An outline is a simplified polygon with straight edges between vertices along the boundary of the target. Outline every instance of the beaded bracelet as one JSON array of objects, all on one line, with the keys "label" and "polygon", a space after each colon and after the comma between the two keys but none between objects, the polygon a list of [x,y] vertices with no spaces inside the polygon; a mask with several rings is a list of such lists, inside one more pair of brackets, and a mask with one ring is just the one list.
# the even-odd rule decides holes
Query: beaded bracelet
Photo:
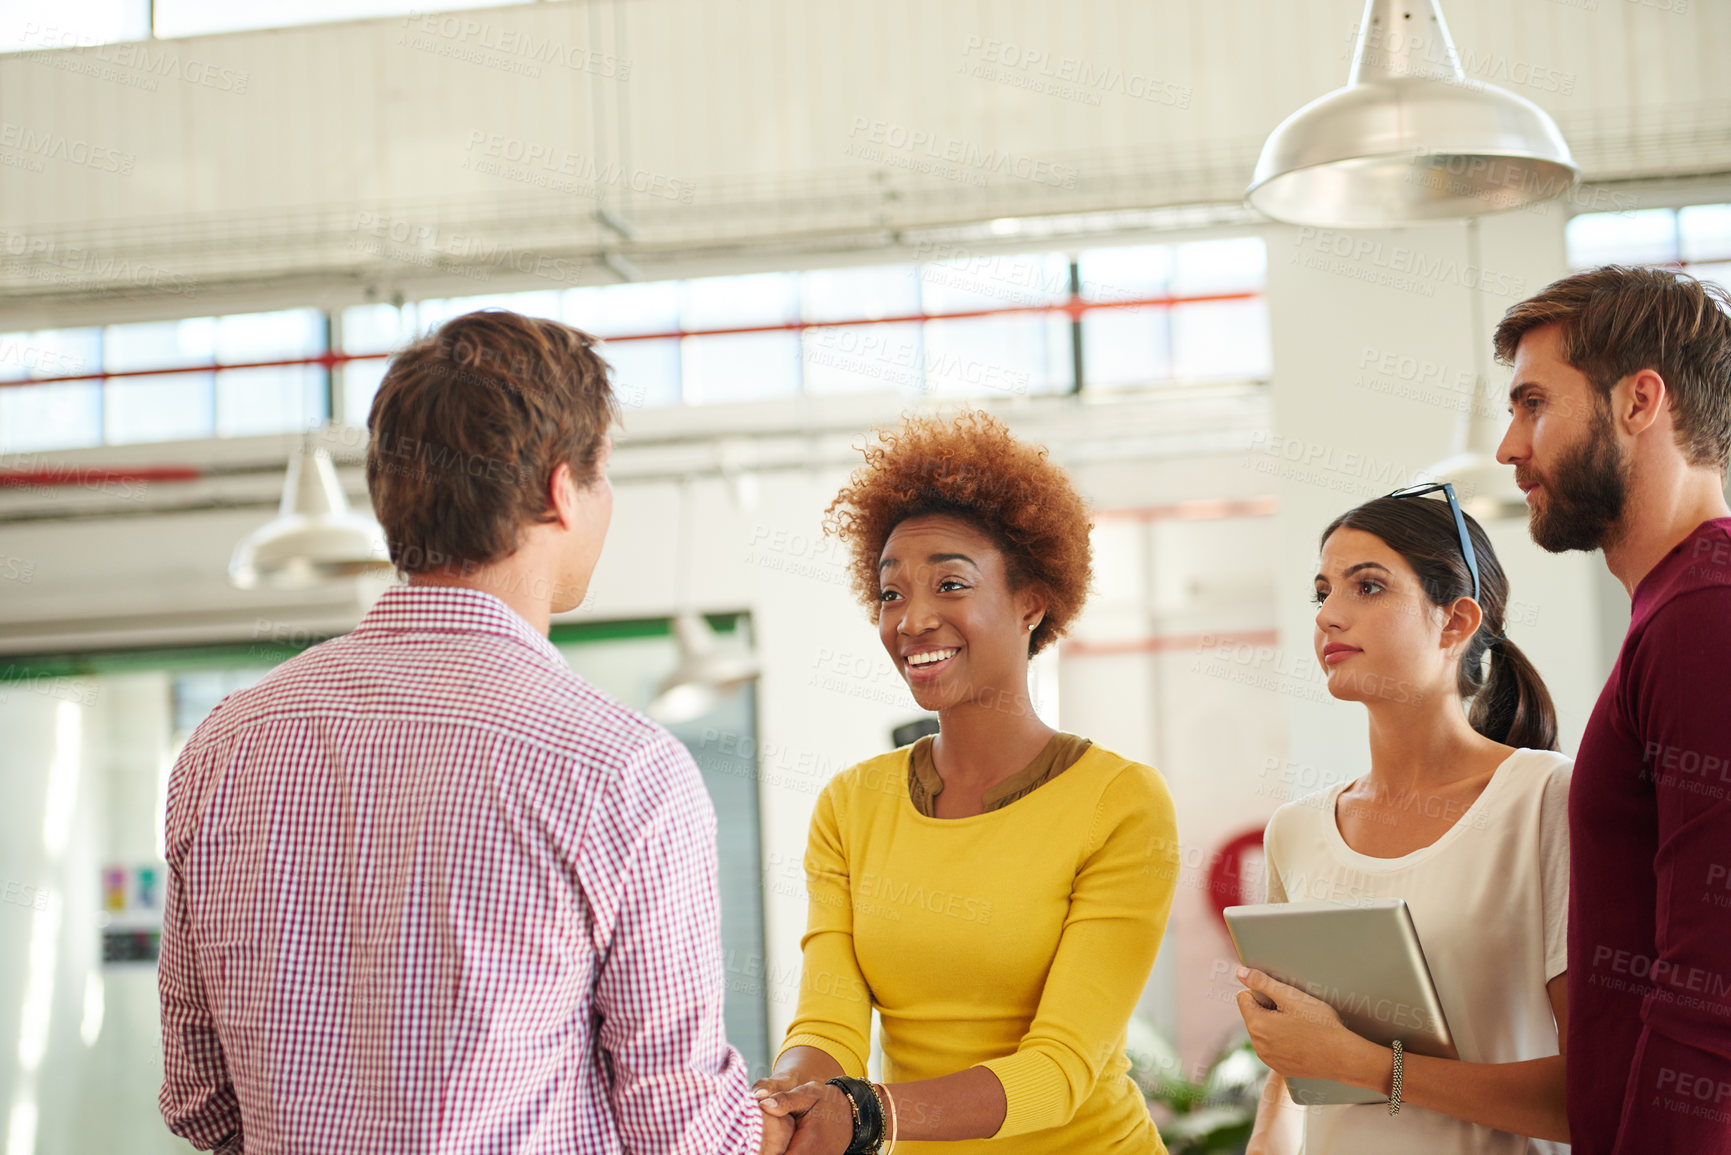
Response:
[{"label": "beaded bracelet", "polygon": [[1388,1109],[1391,1116],[1398,1115],[1402,1105],[1401,1100],[1404,1046],[1400,1039],[1395,1039],[1392,1044],[1393,1058],[1393,1067],[1390,1097],[1388,1103]]},{"label": "beaded bracelet", "polygon": [[879,1100],[880,1107],[887,1121],[887,1132],[882,1141],[879,1155],[889,1155],[893,1150],[899,1134],[899,1126],[897,1122],[894,1103],[886,1085],[874,1084],[873,1089]]}]

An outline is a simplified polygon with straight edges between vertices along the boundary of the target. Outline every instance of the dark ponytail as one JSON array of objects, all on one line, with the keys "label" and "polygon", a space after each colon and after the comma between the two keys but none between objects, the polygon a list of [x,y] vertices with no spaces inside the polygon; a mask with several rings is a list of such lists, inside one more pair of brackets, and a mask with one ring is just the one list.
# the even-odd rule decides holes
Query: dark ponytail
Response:
[{"label": "dark ponytail", "polygon": [[[1481,625],[1465,648],[1456,677],[1462,699],[1472,701],[1467,718],[1476,731],[1489,739],[1516,747],[1552,750],[1559,748],[1555,708],[1541,677],[1526,655],[1503,635],[1509,584],[1488,538],[1477,521],[1467,514],[1465,518],[1479,568]],[[1421,498],[1378,498],[1359,506],[1335,519],[1322,534],[1323,544],[1340,527],[1370,532],[1399,554],[1413,567],[1428,598],[1439,608],[1451,605],[1459,597],[1472,597],[1472,577],[1463,555],[1453,517],[1445,501]]]},{"label": "dark ponytail", "polygon": [[[1512,746],[1551,750],[1559,748],[1555,710],[1549,693],[1535,667],[1519,648],[1506,638],[1489,646],[1489,673],[1473,698],[1468,719],[1478,733]],[[1483,636],[1486,630],[1482,626],[1478,636]]]}]

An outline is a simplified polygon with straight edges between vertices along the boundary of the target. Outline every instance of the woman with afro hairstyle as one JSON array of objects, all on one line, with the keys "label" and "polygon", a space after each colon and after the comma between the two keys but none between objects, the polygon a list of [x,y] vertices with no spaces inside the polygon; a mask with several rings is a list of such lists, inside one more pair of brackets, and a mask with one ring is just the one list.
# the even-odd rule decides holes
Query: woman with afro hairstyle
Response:
[{"label": "woman with afro hairstyle", "polygon": [[[904,1144],[916,1151],[1163,1152],[1144,1100],[1128,1075],[1126,1023],[1151,973],[1176,888],[1178,856],[1172,798],[1157,771],[1045,724],[1034,712],[1028,687],[1029,658],[1061,637],[1084,603],[1091,567],[1088,512],[1066,473],[982,412],[951,419],[913,418],[866,451],[866,462],[831,505],[828,527],[852,547],[854,589],[877,621],[880,639],[920,706],[938,714],[940,733],[852,767],[829,782],[815,805],[806,863],[810,903],[798,1010],[772,1075],[757,1085],[766,1112],[799,1116],[790,1155],[834,1155]],[[885,1084],[864,1084],[872,1009],[881,1015]]]}]

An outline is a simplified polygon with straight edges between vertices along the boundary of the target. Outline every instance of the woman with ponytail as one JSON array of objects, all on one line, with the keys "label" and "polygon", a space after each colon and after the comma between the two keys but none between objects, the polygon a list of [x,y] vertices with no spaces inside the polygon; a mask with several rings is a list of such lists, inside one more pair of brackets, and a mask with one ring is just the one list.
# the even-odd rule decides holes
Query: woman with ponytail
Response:
[{"label": "woman with ponytail", "polygon": [[[1314,644],[1332,697],[1365,704],[1372,764],[1368,775],[1281,807],[1265,834],[1269,901],[1328,901],[1346,904],[1401,897],[1408,905],[1460,1057],[1453,1060],[1405,1054],[1398,1115],[1384,1104],[1296,1107],[1286,1091],[1286,1078],[1329,1079],[1391,1095],[1394,1052],[1349,1031],[1327,1004],[1254,970],[1240,969],[1239,1005],[1258,1053],[1271,1068],[1249,1155],[1295,1152],[1324,1155],[1421,1151],[1431,1155],[1510,1155],[1565,1150],[1566,920],[1568,897],[1567,798],[1571,761],[1557,752],[1557,723],[1549,694],[1531,663],[1504,631],[1509,585],[1483,528],[1458,508],[1451,486],[1429,486],[1370,501],[1335,519],[1322,534]],[[1447,501],[1425,498],[1440,488]]]}]

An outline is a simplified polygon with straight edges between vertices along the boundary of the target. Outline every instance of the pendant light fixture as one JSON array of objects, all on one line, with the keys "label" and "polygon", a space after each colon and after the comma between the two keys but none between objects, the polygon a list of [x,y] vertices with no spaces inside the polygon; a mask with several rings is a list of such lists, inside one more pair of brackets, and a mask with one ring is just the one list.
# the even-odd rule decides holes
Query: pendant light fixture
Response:
[{"label": "pendant light fixture", "polygon": [[662,679],[646,713],[666,725],[675,725],[699,718],[715,709],[725,698],[759,675],[761,665],[753,651],[724,646],[697,609],[691,592],[692,544],[693,539],[691,481],[683,480],[679,489],[679,521],[675,562],[677,609],[672,628],[679,654],[674,669]]},{"label": "pendant light fixture", "polygon": [[373,518],[351,511],[327,451],[314,445],[310,434],[289,464],[278,516],[242,540],[233,554],[229,568],[230,583],[240,588],[300,588],[392,569],[383,530]]},{"label": "pendant light fixture", "polygon": [[[1485,325],[1483,292],[1474,288],[1468,298],[1474,362],[1473,391],[1457,423],[1451,455],[1418,474],[1425,479],[1453,481],[1462,507],[1482,524],[1505,519],[1526,519],[1529,512],[1523,492],[1515,485],[1513,468],[1497,461],[1496,454],[1504,426],[1502,407],[1487,390],[1489,371],[1486,355],[1491,343]],[[1469,219],[1465,226],[1469,265],[1482,268],[1480,225],[1477,219]]]},{"label": "pendant light fixture", "polygon": [[1580,172],[1553,118],[1524,97],[1467,78],[1436,0],[1367,0],[1347,85],[1306,104],[1281,123],[1266,140],[1245,197],[1249,204],[1275,220],[1321,227],[1383,227],[1484,215],[1543,201],[1569,191]]},{"label": "pendant light fixture", "polygon": [[711,712],[731,693],[759,675],[758,661],[751,652],[724,648],[701,614],[691,609],[681,609],[674,618],[673,629],[679,655],[675,668],[661,682],[647,712],[659,721],[671,725],[690,721]]}]

